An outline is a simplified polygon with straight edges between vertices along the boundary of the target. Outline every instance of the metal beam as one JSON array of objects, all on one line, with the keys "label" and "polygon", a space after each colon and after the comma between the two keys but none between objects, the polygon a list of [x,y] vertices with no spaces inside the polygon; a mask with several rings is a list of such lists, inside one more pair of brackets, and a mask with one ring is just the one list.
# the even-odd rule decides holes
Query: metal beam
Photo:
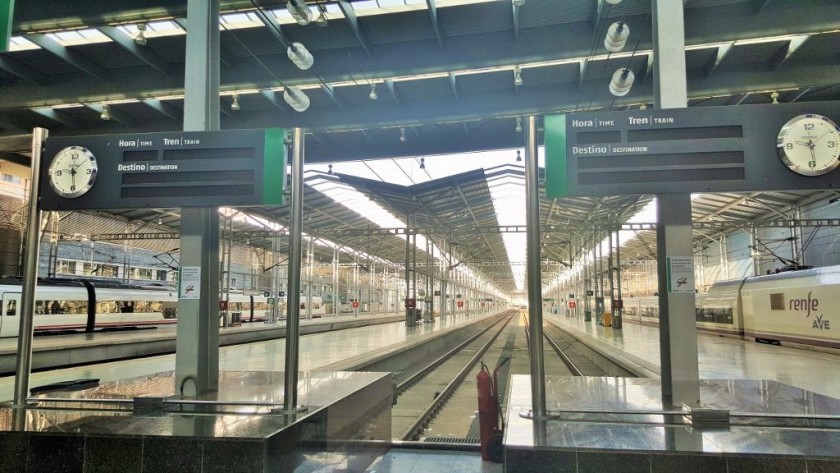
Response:
[{"label": "metal beam", "polygon": [[454,96],[456,100],[460,99],[457,82],[457,76],[453,73],[449,72],[449,83]]},{"label": "metal beam", "polygon": [[512,3],[512,20],[514,36],[514,40],[517,41],[519,40],[519,29],[520,25],[519,12],[519,7]]},{"label": "metal beam", "polygon": [[117,27],[113,26],[103,26],[98,28],[101,32],[139,59],[163,74],[169,76],[171,67],[169,63],[149,48],[144,46],[137,45],[133,39],[129,37]]},{"label": "metal beam", "polygon": [[438,13],[437,15],[436,0],[426,0],[427,6],[430,16],[431,23],[440,47],[443,47],[443,38],[440,31]]},{"label": "metal beam", "polygon": [[396,88],[395,82],[389,79],[385,79],[384,83],[387,89],[394,100],[398,105],[403,106],[402,100],[400,95]]},{"label": "metal beam", "polygon": [[338,108],[345,111],[345,108],[341,101],[337,97],[333,87],[325,83],[321,83],[321,89]]},{"label": "metal beam", "polygon": [[183,113],[179,111],[176,107],[169,103],[156,99],[145,99],[141,101],[151,108],[168,117],[178,122],[180,122],[183,118]]},{"label": "metal beam", "polygon": [[260,20],[274,37],[285,47],[288,47],[292,42],[285,36],[279,23],[268,16],[262,8],[258,8],[252,11]]},{"label": "metal beam", "polygon": [[707,63],[704,69],[704,73],[706,77],[710,76],[720,65],[729,53],[734,47],[734,42],[730,42],[722,45],[717,48],[717,52],[715,56]]},{"label": "metal beam", "polygon": [[8,72],[17,76],[36,85],[44,85],[47,81],[47,77],[43,74],[11,58],[4,54],[0,54],[0,67]]},{"label": "metal beam", "polygon": [[261,96],[262,96],[277,108],[285,112],[289,112],[286,106],[283,101],[277,97],[277,91],[270,89],[263,89],[259,91]]},{"label": "metal beam", "polygon": [[790,39],[787,44],[778,51],[771,60],[771,66],[773,69],[777,69],[786,63],[796,52],[803,45],[807,42],[811,35],[800,35]]},{"label": "metal beam", "polygon": [[371,55],[371,48],[367,36],[361,26],[353,8],[350,2],[346,0],[338,0],[338,5],[355,36],[367,55]]},{"label": "metal beam", "polygon": [[83,128],[87,123],[83,120],[78,119],[58,110],[48,107],[42,108],[33,108],[32,111],[40,115],[45,117],[54,122],[60,124],[73,128]]},{"label": "metal beam", "polygon": [[106,80],[106,70],[76,51],[67,48],[51,38],[44,34],[32,34],[25,37],[30,41],[75,67],[100,80]]}]

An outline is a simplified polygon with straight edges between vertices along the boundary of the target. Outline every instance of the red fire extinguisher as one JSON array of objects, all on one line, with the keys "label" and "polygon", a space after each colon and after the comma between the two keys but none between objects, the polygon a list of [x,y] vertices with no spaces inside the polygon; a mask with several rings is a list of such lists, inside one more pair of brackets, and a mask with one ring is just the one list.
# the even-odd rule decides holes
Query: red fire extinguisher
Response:
[{"label": "red fire extinguisher", "polygon": [[478,408],[481,452],[482,459],[501,463],[502,457],[502,446],[504,425],[503,421],[500,429],[500,407],[498,393],[498,371],[510,358],[503,360],[494,371],[492,379],[488,367],[481,361],[481,369],[476,378],[478,395]]}]

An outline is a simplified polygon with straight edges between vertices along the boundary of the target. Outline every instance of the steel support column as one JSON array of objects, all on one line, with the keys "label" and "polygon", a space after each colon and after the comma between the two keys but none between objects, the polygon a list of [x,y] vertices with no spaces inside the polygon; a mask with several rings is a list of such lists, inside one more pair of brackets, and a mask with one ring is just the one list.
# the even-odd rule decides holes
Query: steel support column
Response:
[{"label": "steel support column", "polygon": [[304,193],[303,188],[303,174],[305,135],[303,128],[293,128],[292,133],[292,149],[289,242],[287,316],[285,354],[284,408],[288,413],[298,409],[297,394],[299,359],[300,296],[301,288],[300,282],[302,255],[302,214]]},{"label": "steel support column", "polygon": [[48,135],[48,130],[41,128],[35,128],[33,132],[32,143],[31,178],[25,239],[22,287],[20,314],[20,328],[17,347],[16,370],[13,405],[16,409],[24,407],[29,393],[34,325],[35,291],[37,280],[40,245],[42,212],[38,206],[38,200],[40,196],[40,165],[44,142]]},{"label": "steel support column", "polygon": [[[182,271],[186,268],[199,268],[199,299],[179,299],[176,347],[175,390],[182,395],[192,396],[218,390],[219,360],[219,213],[217,207],[207,208],[182,208],[181,213],[181,237],[179,263]],[[187,26],[185,76],[184,131],[219,131],[219,0],[187,0]]]},{"label": "steel support column", "polygon": [[[695,405],[699,403],[699,379],[693,267],[691,204],[690,194],[657,195],[657,250],[660,315],[660,347],[662,394],[663,402],[678,406],[682,404]],[[685,62],[684,3],[670,0],[653,0],[652,8],[654,47],[654,106],[662,109],[687,107],[687,88]],[[669,275],[673,273],[675,261],[686,261],[690,266],[689,291],[679,293],[678,284],[669,285]]]},{"label": "steel support column", "polygon": [[530,344],[529,342],[532,406],[535,429],[535,439],[539,445],[544,437],[546,407],[543,347],[542,284],[541,280],[539,191],[538,168],[537,125],[535,116],[529,116],[525,121],[525,170],[527,238],[527,285],[529,308],[529,318]]}]

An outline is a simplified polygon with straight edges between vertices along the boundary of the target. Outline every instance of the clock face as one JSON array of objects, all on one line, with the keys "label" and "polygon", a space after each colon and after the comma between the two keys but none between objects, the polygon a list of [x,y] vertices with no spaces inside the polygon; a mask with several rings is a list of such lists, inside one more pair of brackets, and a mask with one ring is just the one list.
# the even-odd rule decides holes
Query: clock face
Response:
[{"label": "clock face", "polygon": [[70,146],[59,151],[52,160],[48,171],[50,185],[56,193],[65,198],[76,198],[85,194],[94,184],[98,169],[95,157],[88,149],[78,146]]},{"label": "clock face", "polygon": [[777,148],[779,156],[788,168],[797,173],[806,176],[817,176],[825,174],[837,168],[840,163],[840,128],[830,119],[820,115],[812,114],[807,114],[795,117],[788,121],[779,132],[777,139]]}]

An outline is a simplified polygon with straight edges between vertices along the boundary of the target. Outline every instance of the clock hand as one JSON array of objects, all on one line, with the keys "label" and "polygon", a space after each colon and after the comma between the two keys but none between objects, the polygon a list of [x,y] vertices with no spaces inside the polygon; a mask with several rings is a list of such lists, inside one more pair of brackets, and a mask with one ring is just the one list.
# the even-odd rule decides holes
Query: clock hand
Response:
[{"label": "clock hand", "polygon": [[822,135],[816,140],[812,143],[816,144],[818,142],[827,135],[831,133],[831,131],[828,131]]},{"label": "clock hand", "polygon": [[810,144],[809,142],[801,141],[793,141],[797,144],[803,145],[806,146],[810,146]]}]

